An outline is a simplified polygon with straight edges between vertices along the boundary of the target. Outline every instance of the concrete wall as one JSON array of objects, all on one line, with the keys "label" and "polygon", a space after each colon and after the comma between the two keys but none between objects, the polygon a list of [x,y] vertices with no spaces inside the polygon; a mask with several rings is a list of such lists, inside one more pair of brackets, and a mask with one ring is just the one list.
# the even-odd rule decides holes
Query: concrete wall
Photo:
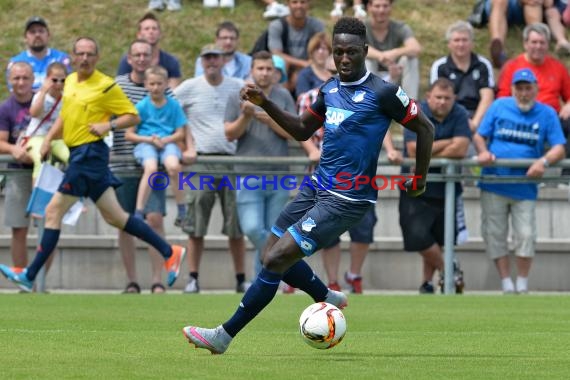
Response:
[{"label": "concrete wall", "polygon": [[[47,280],[48,289],[123,289],[126,279],[117,246],[116,231],[102,221],[93,204],[87,204],[87,210],[76,227],[64,227],[57,254]],[[421,262],[417,253],[403,253],[398,216],[398,194],[393,191],[381,192],[377,208],[378,221],[375,231],[376,240],[366,261],[363,271],[365,289],[376,289],[413,290],[418,288],[421,277]],[[555,188],[543,188],[537,208],[538,236],[537,253],[529,285],[531,290],[570,291],[570,277],[567,272],[570,267],[570,238],[567,232],[569,224],[570,206],[568,199],[568,191]],[[500,290],[499,278],[491,261],[486,257],[480,235],[480,220],[479,191],[471,186],[465,190],[466,217],[470,236],[469,242],[456,250],[465,274],[466,290]],[[200,271],[200,284],[203,289],[232,289],[235,285],[232,262],[227,249],[226,240],[220,234],[221,228],[220,211],[216,205],[210,227],[211,235],[206,238],[206,247]],[[137,259],[137,267],[141,285],[148,289],[150,285],[150,267],[145,245],[140,244]],[[169,198],[169,211],[166,220],[167,237],[170,241],[184,244],[187,238],[172,225],[176,206]],[[0,226],[0,263],[11,263],[10,252],[10,231]],[[29,257],[32,258],[37,239],[35,229],[31,227],[29,239]],[[308,259],[319,275],[323,275],[320,254]],[[185,263],[183,274],[174,288],[182,289],[188,277]],[[342,257],[340,276],[347,269],[349,256],[345,253]],[[13,287],[4,278],[0,277],[0,289]],[[248,273],[251,272],[251,251],[248,258]],[[348,243],[343,236],[343,250],[347,251]],[[0,197],[0,210],[4,210],[2,197]]]}]

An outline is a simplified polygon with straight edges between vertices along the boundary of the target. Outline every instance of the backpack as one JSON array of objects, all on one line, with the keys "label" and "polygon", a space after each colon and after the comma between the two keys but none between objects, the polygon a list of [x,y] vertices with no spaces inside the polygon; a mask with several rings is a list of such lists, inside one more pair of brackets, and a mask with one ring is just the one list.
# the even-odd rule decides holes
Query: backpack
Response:
[{"label": "backpack", "polygon": [[[262,51],[269,51],[268,40],[269,36],[268,35],[268,29],[266,29],[257,39],[253,47],[249,53],[250,56],[257,52]],[[287,54],[288,32],[288,24],[285,17],[278,19],[282,22],[283,32],[281,37],[283,48],[283,52]]]}]

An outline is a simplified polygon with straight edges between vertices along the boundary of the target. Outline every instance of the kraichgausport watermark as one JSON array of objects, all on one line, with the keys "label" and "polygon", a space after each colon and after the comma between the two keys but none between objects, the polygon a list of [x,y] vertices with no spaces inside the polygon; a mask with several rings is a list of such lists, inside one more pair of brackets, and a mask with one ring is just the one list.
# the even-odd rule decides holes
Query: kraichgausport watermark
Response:
[{"label": "kraichgausport watermark", "polygon": [[[317,187],[324,190],[335,190],[340,191],[359,190],[369,185],[377,191],[388,190],[406,190],[404,184],[411,179],[411,189],[417,190],[417,181],[422,176],[401,174],[397,175],[376,175],[372,177],[365,175],[354,176],[347,172],[340,172],[336,175],[322,178],[311,175],[300,176],[288,175],[215,175],[199,174],[195,172],[186,173],[180,172],[178,176],[178,189],[195,191],[200,190],[207,190],[216,191],[226,188],[230,190],[301,190],[306,186],[313,188]],[[152,190],[166,190],[170,185],[170,178],[165,172],[154,172],[149,176],[148,183]]]}]

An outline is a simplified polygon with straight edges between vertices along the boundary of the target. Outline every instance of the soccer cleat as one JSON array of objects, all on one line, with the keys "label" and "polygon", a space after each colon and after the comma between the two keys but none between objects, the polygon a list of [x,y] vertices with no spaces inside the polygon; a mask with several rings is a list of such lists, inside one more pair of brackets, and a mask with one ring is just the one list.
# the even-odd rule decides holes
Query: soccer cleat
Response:
[{"label": "soccer cleat", "polygon": [[200,289],[199,284],[197,279],[191,277],[184,289],[183,292],[184,293],[193,293],[195,294],[200,292]]},{"label": "soccer cleat", "polygon": [[426,281],[420,286],[419,291],[420,294],[434,294],[434,287],[432,283],[428,281]]},{"label": "soccer cleat", "polygon": [[342,310],[343,309],[348,306],[348,301],[347,297],[343,292],[330,289],[329,289],[324,301],[333,305]]},{"label": "soccer cleat", "polygon": [[329,283],[327,287],[332,290],[339,291],[341,291],[341,288],[338,282],[331,282],[333,283]]},{"label": "soccer cleat", "polygon": [[18,286],[22,290],[26,292],[32,292],[33,286],[33,282],[28,279],[26,275],[27,270],[23,268],[13,267],[9,267],[5,265],[0,265],[0,272],[9,280]]},{"label": "soccer cleat", "polygon": [[209,350],[213,354],[221,354],[225,352],[232,340],[232,337],[224,330],[222,326],[219,326],[213,329],[209,329],[191,326],[187,326],[183,328],[183,332],[189,343],[194,345],[197,348],[201,348]]},{"label": "soccer cleat", "polygon": [[170,257],[166,260],[164,266],[167,272],[167,281],[169,288],[174,284],[178,277],[180,272],[180,267],[183,260],[186,254],[186,250],[184,247],[176,245],[172,245],[172,253]]},{"label": "soccer cleat", "polygon": [[363,290],[362,289],[362,277],[360,276],[355,277],[351,279],[348,274],[348,272],[345,272],[345,277],[344,275],[345,282],[351,286],[351,292],[355,294],[362,294]]}]

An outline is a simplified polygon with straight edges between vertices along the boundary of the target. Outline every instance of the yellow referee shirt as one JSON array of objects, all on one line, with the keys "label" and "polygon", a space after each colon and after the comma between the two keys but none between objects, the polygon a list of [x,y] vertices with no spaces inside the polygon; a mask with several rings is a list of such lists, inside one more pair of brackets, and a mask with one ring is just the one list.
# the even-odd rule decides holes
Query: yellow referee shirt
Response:
[{"label": "yellow referee shirt", "polygon": [[96,70],[88,79],[79,83],[77,79],[77,73],[72,73],[66,79],[63,93],[61,115],[63,122],[63,140],[68,147],[73,147],[100,140],[105,136],[97,136],[89,132],[88,124],[109,121],[111,115],[138,114],[134,106],[113,79]]}]

